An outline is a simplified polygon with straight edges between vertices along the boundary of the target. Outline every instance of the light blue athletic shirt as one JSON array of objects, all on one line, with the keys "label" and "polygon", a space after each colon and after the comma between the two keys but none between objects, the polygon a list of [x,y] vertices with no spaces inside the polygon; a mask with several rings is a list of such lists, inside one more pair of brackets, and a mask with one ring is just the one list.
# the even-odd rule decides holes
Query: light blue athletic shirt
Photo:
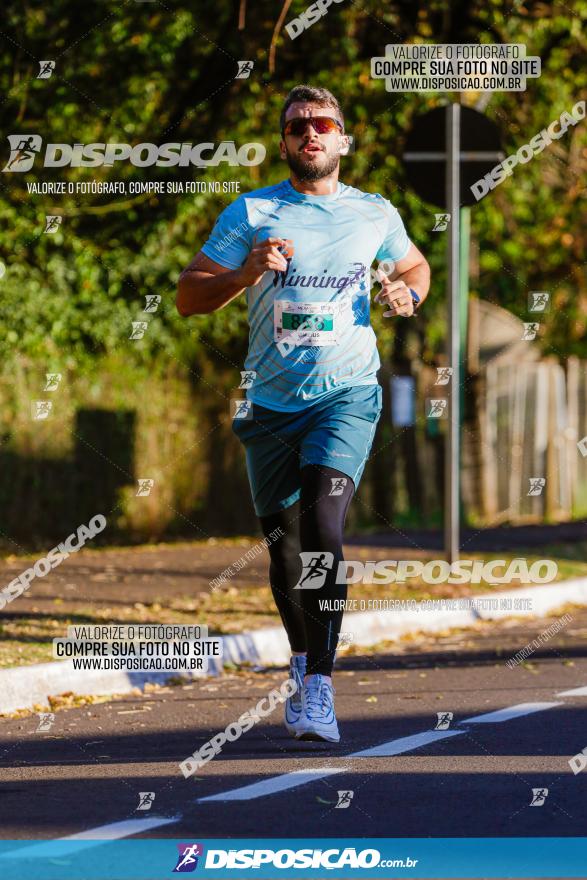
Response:
[{"label": "light blue athletic shirt", "polygon": [[241,268],[253,246],[272,236],[293,241],[293,256],[288,261],[288,272],[267,271],[256,285],[246,289],[250,330],[246,370],[256,374],[246,396],[254,403],[277,411],[297,411],[342,387],[377,384],[376,373],[380,366],[375,334],[370,324],[370,267],[374,261],[398,261],[407,255],[410,243],[398,211],[382,195],[366,193],[339,182],[335,193],[324,195],[300,194],[286,181],[241,195],[221,213],[202,252],[215,262],[229,269]]}]

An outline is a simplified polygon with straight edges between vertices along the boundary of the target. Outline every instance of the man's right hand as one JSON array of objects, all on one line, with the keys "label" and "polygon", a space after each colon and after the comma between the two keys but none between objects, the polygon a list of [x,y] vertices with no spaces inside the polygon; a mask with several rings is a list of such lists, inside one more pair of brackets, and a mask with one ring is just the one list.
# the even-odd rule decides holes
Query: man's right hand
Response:
[{"label": "man's right hand", "polygon": [[287,271],[287,261],[279,250],[280,247],[287,247],[286,240],[277,238],[268,238],[254,246],[243,265],[239,271],[239,277],[242,282],[243,287],[249,287],[258,283],[266,271]]},{"label": "man's right hand", "polygon": [[285,239],[269,238],[266,240],[255,244],[243,265],[238,269],[230,269],[215,262],[200,251],[179,277],[176,303],[179,314],[185,317],[196,314],[208,314],[224,306],[243,293],[244,289],[257,283],[266,271],[286,271],[288,263],[279,248],[285,248],[291,254],[291,247]]}]

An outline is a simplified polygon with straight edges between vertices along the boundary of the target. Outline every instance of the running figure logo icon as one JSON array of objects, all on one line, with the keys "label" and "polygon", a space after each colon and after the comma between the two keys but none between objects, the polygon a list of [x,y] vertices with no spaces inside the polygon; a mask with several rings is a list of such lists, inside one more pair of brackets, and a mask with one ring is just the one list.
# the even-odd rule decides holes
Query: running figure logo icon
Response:
[{"label": "running figure logo icon", "polygon": [[532,799],[529,805],[532,806],[541,806],[544,804],[549,792],[548,788],[532,788]]},{"label": "running figure logo icon", "polygon": [[350,806],[352,798],[354,797],[354,793],[353,789],[348,791],[337,791],[338,801],[334,808],[342,809],[347,808]]},{"label": "running figure logo icon", "polygon": [[453,372],[453,367],[437,367],[437,378],[434,384],[437,385],[448,385],[452,376]]},{"label": "running figure logo icon", "polygon": [[327,573],[332,568],[334,556],[332,552],[325,552],[319,553],[306,551],[299,554],[303,566],[303,570],[299,580],[294,589],[317,589],[323,586],[325,582]]},{"label": "running figure logo icon", "polygon": [[430,399],[428,402],[429,410],[427,413],[427,418],[442,418],[447,416],[447,407],[448,399],[440,399]]},{"label": "running figure logo icon", "polygon": [[24,172],[30,170],[33,165],[35,157],[41,148],[42,142],[41,136],[37,135],[9,135],[8,138],[11,150],[11,154],[7,163],[3,170],[5,172]]},{"label": "running figure logo icon", "polygon": [[173,872],[176,873],[183,873],[192,872],[196,869],[198,862],[198,858],[203,855],[203,848],[202,844],[197,843],[183,844],[177,844],[179,852],[178,860]]},{"label": "running figure logo icon", "polygon": [[130,333],[129,339],[142,339],[145,334],[145,331],[149,325],[148,321],[132,321],[132,329]]},{"label": "running figure logo icon", "polygon": [[36,730],[37,733],[42,732],[46,732],[50,730],[55,720],[55,713],[42,712],[41,713],[37,713],[39,718],[39,724]]},{"label": "running figure logo icon", "polygon": [[159,305],[161,301],[161,295],[150,294],[145,296],[146,304],[143,310],[145,312],[156,312]]},{"label": "running figure logo icon", "polygon": [[152,489],[154,485],[154,480],[147,478],[142,478],[137,481],[138,485],[138,489],[135,497],[142,497],[149,496]]},{"label": "running figure logo icon", "polygon": [[437,712],[437,722],[434,730],[444,730],[448,729],[452,720],[454,716],[452,712]]},{"label": "running figure logo icon", "polygon": [[142,339],[148,326],[148,322],[142,321],[132,321],[132,330],[129,339],[134,340]]},{"label": "running figure logo icon", "polygon": [[156,796],[155,792],[139,792],[139,803],[135,811],[143,811],[150,810],[154,802]]},{"label": "running figure logo icon", "polygon": [[62,377],[62,373],[46,373],[46,383],[43,391],[52,391],[57,390]]},{"label": "running figure logo icon", "polygon": [[536,322],[524,322],[523,326],[524,328],[523,333],[521,339],[525,341],[531,341],[535,339],[539,328],[540,324]]},{"label": "running figure logo icon", "polygon": [[343,632],[341,631],[339,635],[338,647],[339,649],[347,645],[351,644],[354,638],[354,633],[349,631]]},{"label": "running figure logo icon", "polygon": [[53,401],[38,400],[32,402],[32,416],[33,420],[45,420],[50,414],[53,407]]},{"label": "running figure logo icon", "polygon": [[531,291],[529,294],[529,312],[543,312],[548,309],[550,297],[549,292],[541,291]]},{"label": "running figure logo icon", "polygon": [[238,71],[234,79],[248,79],[253,69],[254,65],[254,61],[248,60],[238,60]]},{"label": "running figure logo icon", "polygon": [[347,484],[347,478],[340,477],[338,478],[331,478],[332,487],[329,493],[330,496],[338,496],[342,495]]},{"label": "running figure logo icon", "polygon": [[46,223],[45,227],[43,231],[46,234],[52,234],[56,233],[58,229],[62,222],[62,216],[58,215],[46,215]]},{"label": "running figure logo icon", "polygon": [[246,370],[244,371],[240,371],[241,381],[239,385],[239,389],[250,389],[252,386],[256,377],[256,371],[250,370]]},{"label": "running figure logo icon", "polygon": [[435,213],[435,221],[434,226],[432,230],[433,232],[440,231],[444,231],[447,229],[451,219],[451,214],[447,213]]},{"label": "running figure logo icon", "polygon": [[43,61],[39,61],[40,68],[39,72],[37,76],[38,79],[47,79],[51,78],[51,76],[55,69],[55,61],[51,60],[47,60]]},{"label": "running figure logo icon", "polygon": [[238,400],[234,399],[229,402],[231,403],[232,415],[233,420],[244,419],[252,419],[252,402],[247,399],[240,399]]},{"label": "running figure logo icon", "polygon": [[529,477],[530,487],[527,496],[538,496],[542,494],[542,491],[546,483],[546,479],[542,477]]}]

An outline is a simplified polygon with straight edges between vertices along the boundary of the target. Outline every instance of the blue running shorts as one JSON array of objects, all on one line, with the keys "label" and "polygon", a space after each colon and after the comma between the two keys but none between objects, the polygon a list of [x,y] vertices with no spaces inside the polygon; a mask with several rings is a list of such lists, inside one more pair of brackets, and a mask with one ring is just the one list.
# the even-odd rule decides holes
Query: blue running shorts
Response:
[{"label": "blue running shorts", "polygon": [[301,487],[301,469],[307,465],[323,465],[340,471],[351,478],[357,488],[368,458],[382,405],[382,388],[377,384],[341,388],[300,410],[283,412],[268,409],[252,403],[252,414],[245,419],[232,419],[233,431],[245,447],[248,476],[256,514],[260,517],[275,513],[292,505],[299,499]]}]

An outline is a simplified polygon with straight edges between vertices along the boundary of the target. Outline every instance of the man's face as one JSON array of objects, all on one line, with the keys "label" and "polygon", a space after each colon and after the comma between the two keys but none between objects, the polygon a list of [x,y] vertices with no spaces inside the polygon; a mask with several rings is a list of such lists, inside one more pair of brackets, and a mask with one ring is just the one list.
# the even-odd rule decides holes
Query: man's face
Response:
[{"label": "man's face", "polygon": [[337,125],[332,132],[317,133],[311,124],[311,118],[317,116],[339,119],[334,108],[321,106],[310,102],[294,102],[287,110],[285,122],[298,118],[308,119],[308,123],[299,135],[285,134],[280,144],[281,158],[287,161],[290,168],[299,180],[316,181],[328,176],[337,169],[340,161],[341,147],[346,140]]}]

